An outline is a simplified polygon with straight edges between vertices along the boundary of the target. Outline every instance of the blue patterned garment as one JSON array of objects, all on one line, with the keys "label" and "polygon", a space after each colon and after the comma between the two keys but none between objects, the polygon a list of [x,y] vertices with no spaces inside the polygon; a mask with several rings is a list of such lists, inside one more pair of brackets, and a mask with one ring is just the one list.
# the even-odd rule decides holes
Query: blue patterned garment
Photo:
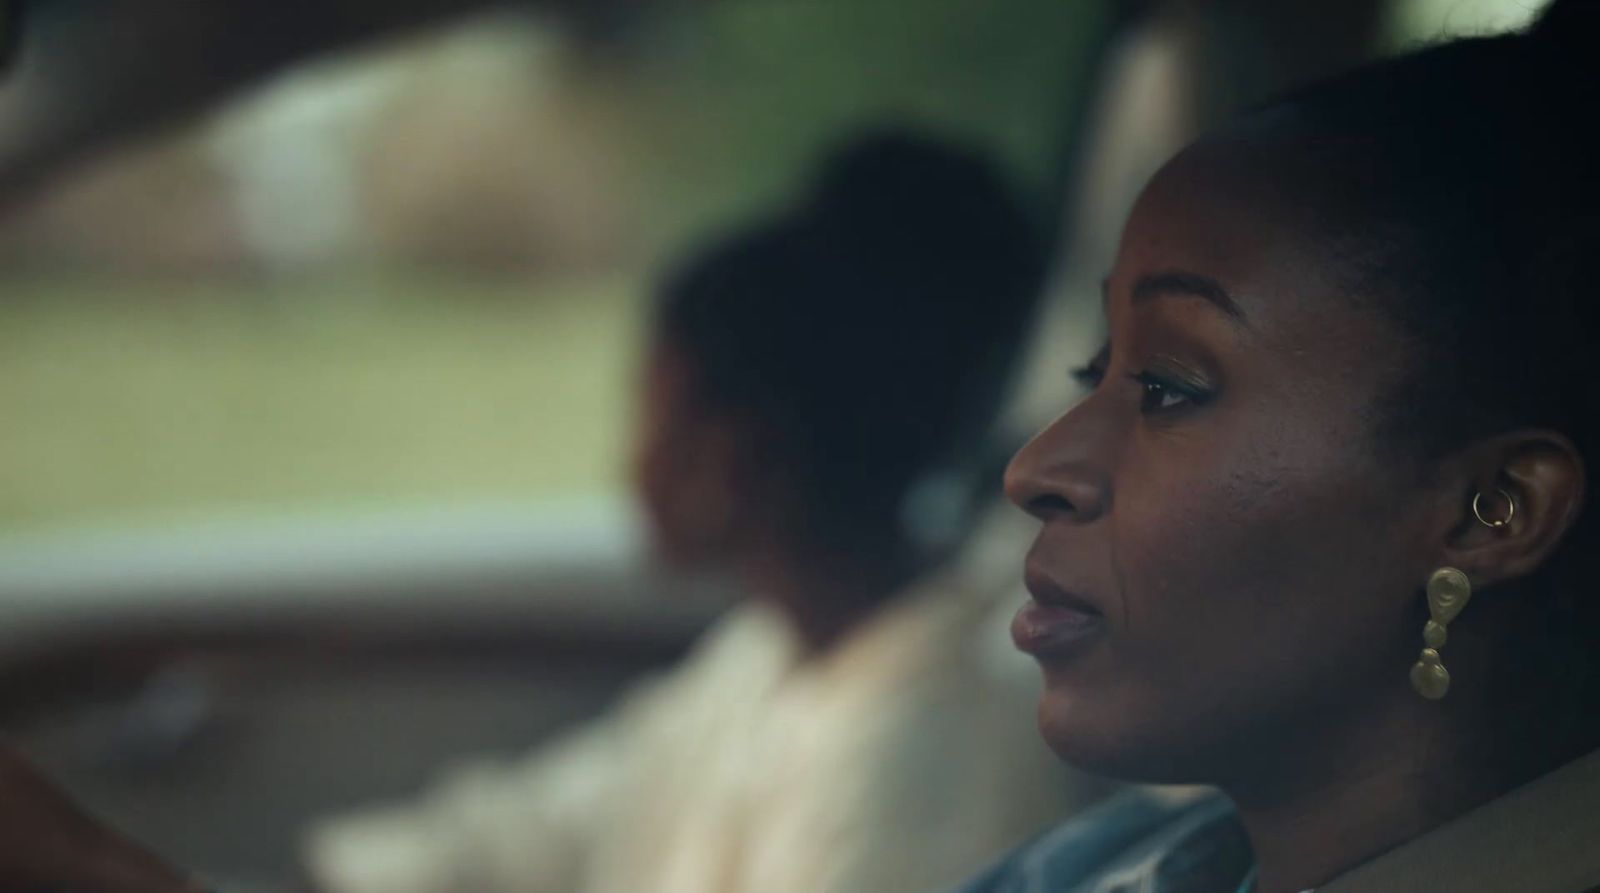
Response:
[{"label": "blue patterned garment", "polygon": [[1253,857],[1243,829],[1236,818],[1231,803],[1218,794],[1176,800],[1139,790],[1117,796],[1020,848],[992,870],[959,889],[956,893],[1237,893],[1253,886]]}]

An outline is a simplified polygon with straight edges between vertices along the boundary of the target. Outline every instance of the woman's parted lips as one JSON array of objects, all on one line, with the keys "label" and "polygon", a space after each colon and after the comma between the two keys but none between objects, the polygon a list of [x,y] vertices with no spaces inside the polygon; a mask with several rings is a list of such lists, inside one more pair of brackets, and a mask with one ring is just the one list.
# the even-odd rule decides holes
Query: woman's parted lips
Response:
[{"label": "woman's parted lips", "polygon": [[1033,598],[1016,613],[1011,628],[1012,638],[1019,649],[1042,660],[1064,660],[1076,654],[1089,642],[1097,638],[1106,629],[1105,614],[1088,599],[1061,586],[1030,560],[1024,575],[1025,584]]}]

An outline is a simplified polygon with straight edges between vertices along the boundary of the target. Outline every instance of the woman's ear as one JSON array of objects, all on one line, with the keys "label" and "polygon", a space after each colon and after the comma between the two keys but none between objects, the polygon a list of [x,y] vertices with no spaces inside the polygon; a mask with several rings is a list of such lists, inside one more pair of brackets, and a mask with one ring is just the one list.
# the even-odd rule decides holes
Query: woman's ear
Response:
[{"label": "woman's ear", "polygon": [[1539,568],[1559,545],[1577,519],[1585,501],[1586,471],[1575,445],[1565,436],[1546,430],[1520,430],[1485,440],[1457,457],[1462,472],[1455,476],[1458,504],[1446,537],[1441,564],[1462,568],[1477,585],[1493,585],[1529,575]]}]

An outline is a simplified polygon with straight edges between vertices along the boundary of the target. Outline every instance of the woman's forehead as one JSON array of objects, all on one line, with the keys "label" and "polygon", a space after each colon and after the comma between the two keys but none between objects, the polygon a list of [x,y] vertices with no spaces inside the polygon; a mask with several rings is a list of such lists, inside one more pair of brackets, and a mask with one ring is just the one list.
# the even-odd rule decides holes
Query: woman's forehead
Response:
[{"label": "woman's forehead", "polygon": [[[1315,210],[1296,206],[1308,200],[1269,158],[1262,143],[1219,139],[1199,143],[1175,158],[1150,182],[1128,221],[1115,265],[1106,284],[1114,338],[1118,327],[1137,318],[1122,311],[1149,305],[1148,314],[1160,314],[1166,327],[1214,329],[1211,324],[1198,322],[1195,314],[1204,313],[1247,337],[1228,340],[1250,351],[1249,365],[1304,378],[1307,386],[1337,385],[1365,393],[1379,382],[1390,383],[1403,366],[1403,335],[1376,302],[1355,299],[1338,254],[1316,226]],[[1214,284],[1234,308],[1221,307],[1217,301],[1141,301],[1152,281]]]},{"label": "woman's forehead", "polygon": [[1281,312],[1287,302],[1302,310],[1328,304],[1328,309],[1352,310],[1334,249],[1318,224],[1317,190],[1309,189],[1286,156],[1294,150],[1286,139],[1227,133],[1190,146],[1164,166],[1143,191],[1126,225],[1110,284],[1112,289],[1130,289],[1139,279],[1175,271],[1214,279],[1237,299],[1248,316]]}]

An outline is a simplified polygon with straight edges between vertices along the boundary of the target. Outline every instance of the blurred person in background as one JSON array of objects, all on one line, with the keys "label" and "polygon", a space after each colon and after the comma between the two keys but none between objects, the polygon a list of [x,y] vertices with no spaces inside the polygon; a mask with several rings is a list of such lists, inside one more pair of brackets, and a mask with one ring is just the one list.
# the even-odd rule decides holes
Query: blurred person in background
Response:
[{"label": "blurred person in background", "polygon": [[473,766],[455,773],[421,800],[325,823],[310,833],[305,863],[312,886],[326,893],[652,891],[659,893],[875,893],[936,888],[962,876],[1055,816],[1085,804],[1095,789],[1053,765],[1026,718],[1036,685],[995,647],[992,601],[930,572],[956,550],[977,495],[994,483],[981,467],[988,430],[1040,289],[1045,260],[1040,237],[986,160],[928,139],[888,132],[857,142],[828,159],[811,191],[792,207],[736,231],[694,255],[661,286],[642,382],[635,481],[662,561],[678,572],[730,576],[750,597],[728,613],[675,672],[636,691],[608,715],[513,764]]}]

